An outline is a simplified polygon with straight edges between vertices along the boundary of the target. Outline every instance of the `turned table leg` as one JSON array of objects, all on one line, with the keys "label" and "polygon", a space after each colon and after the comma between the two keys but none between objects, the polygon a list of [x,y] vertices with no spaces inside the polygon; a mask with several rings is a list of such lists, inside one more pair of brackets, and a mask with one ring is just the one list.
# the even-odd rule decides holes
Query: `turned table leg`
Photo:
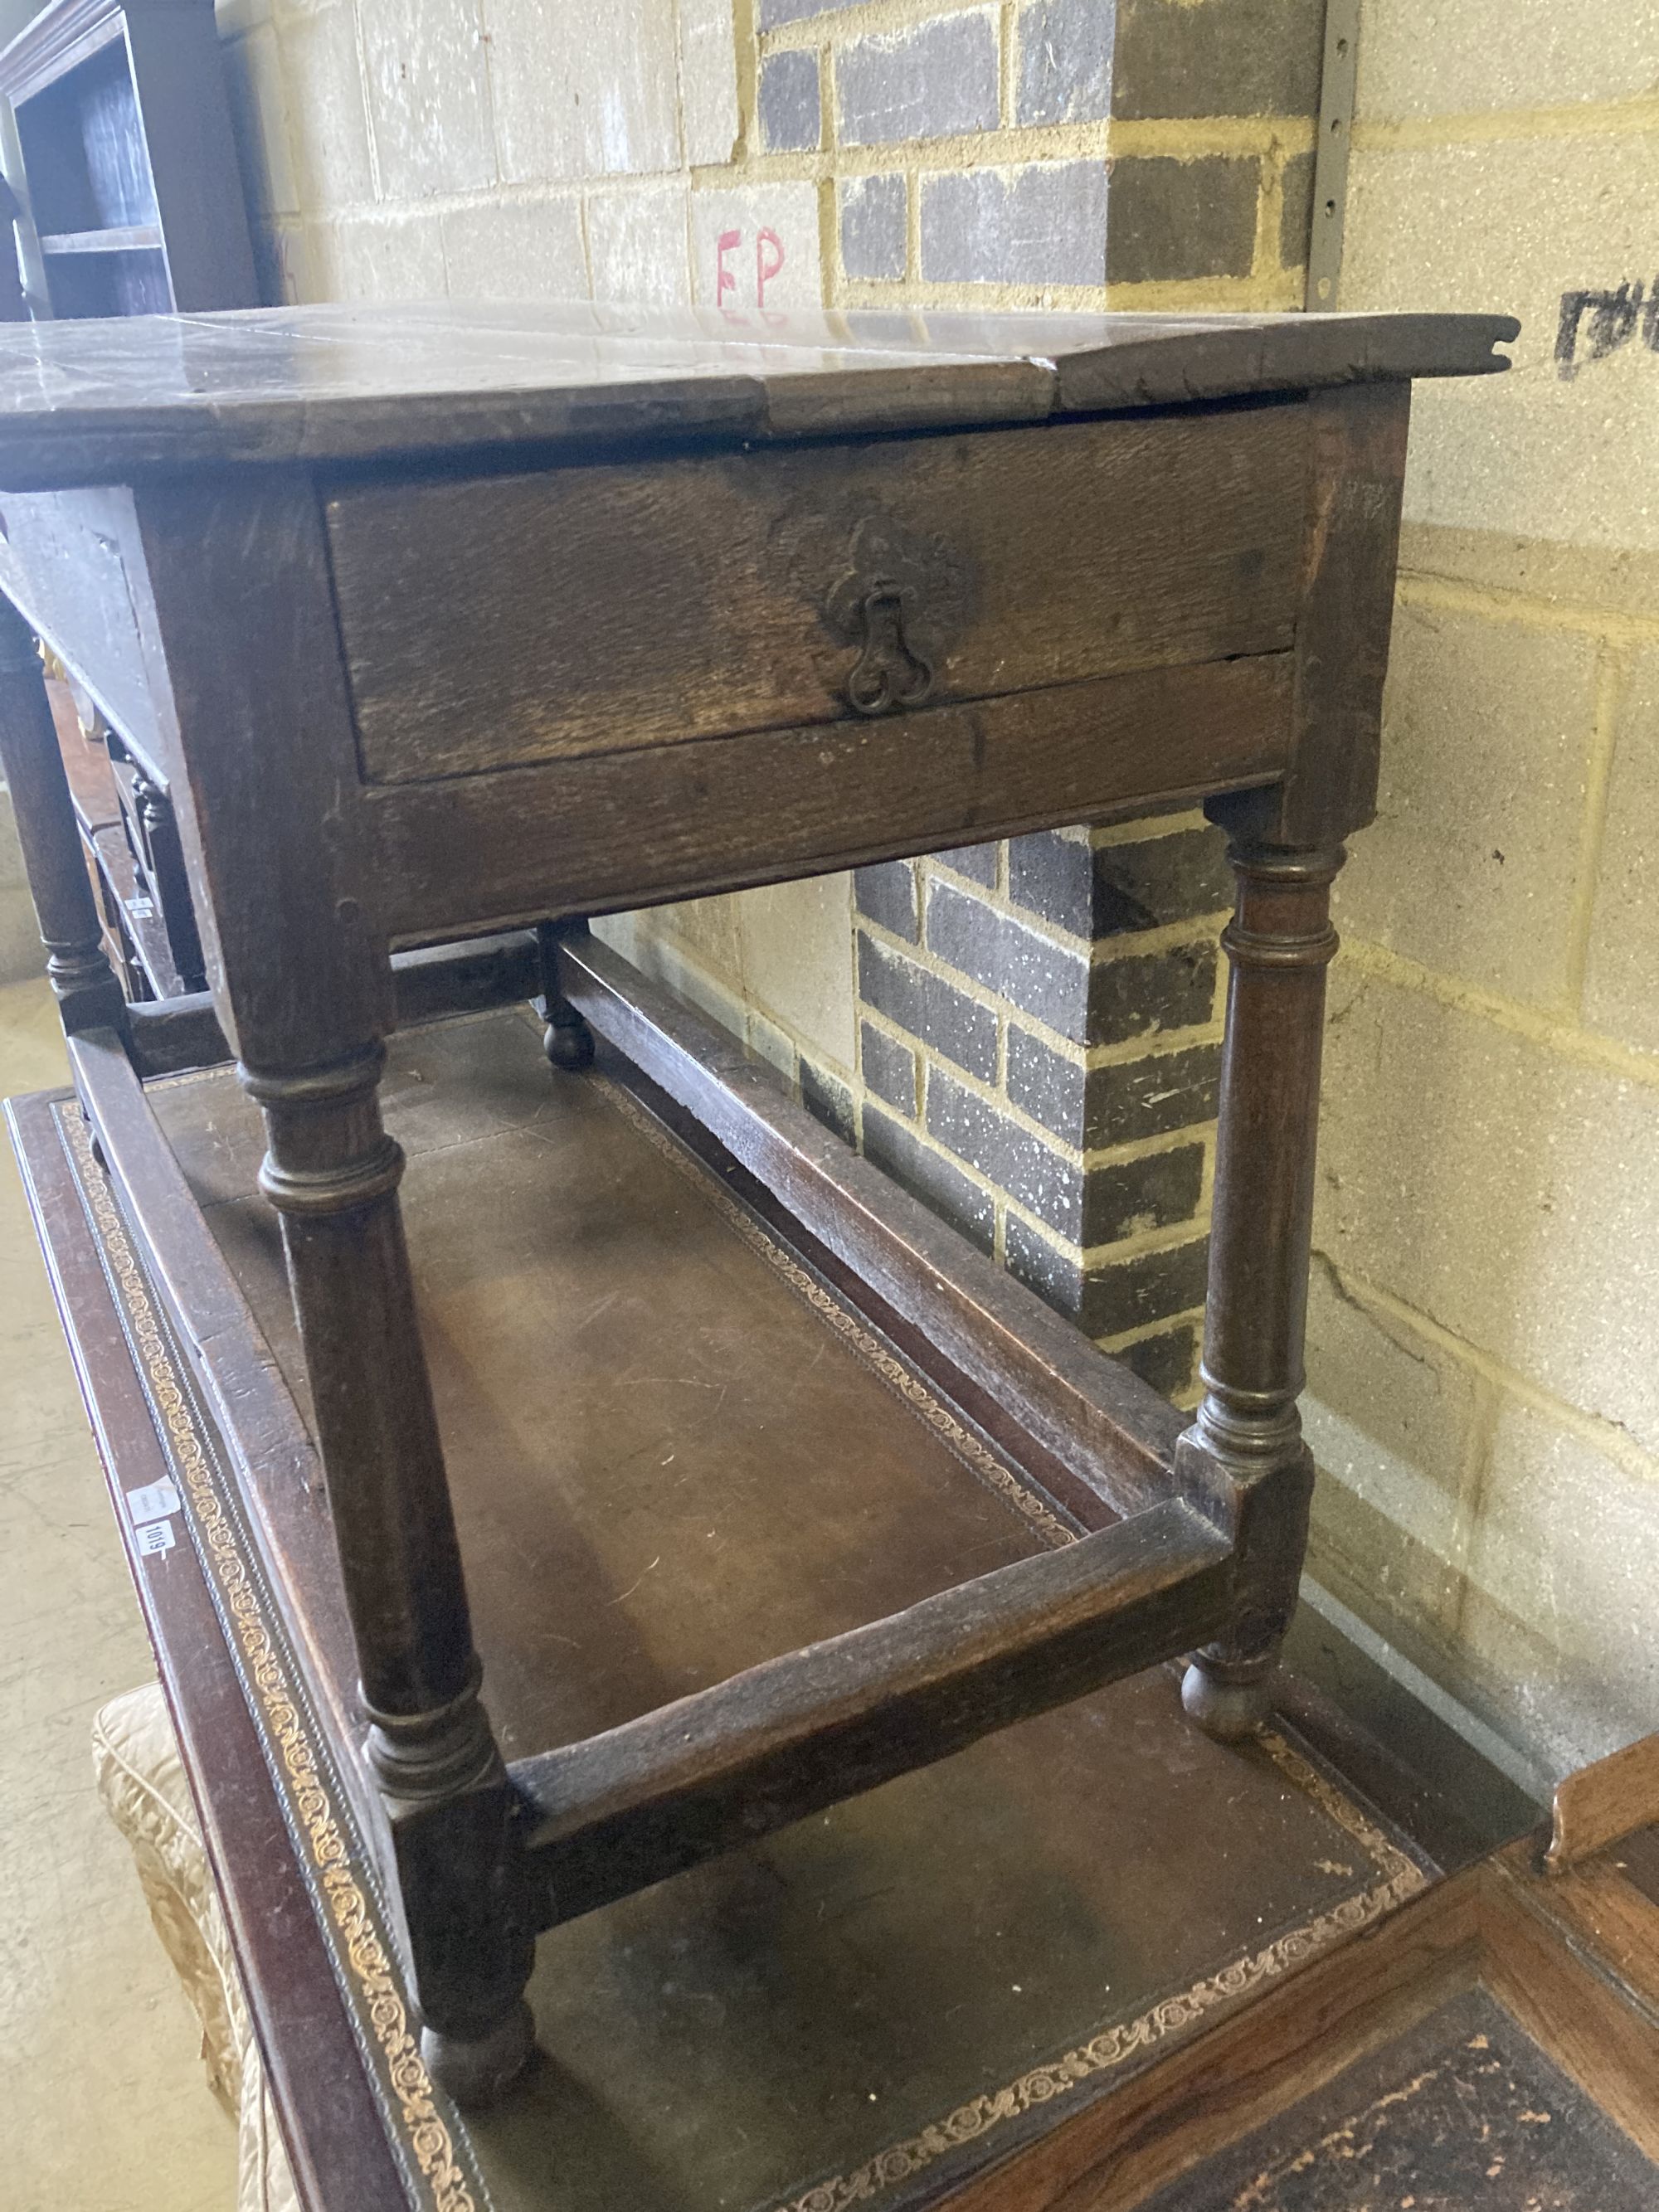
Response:
[{"label": "turned table leg", "polygon": [[259,1182],[280,1213],[289,1278],[313,1395],[317,1426],[371,1729],[366,1751],[391,1821],[429,2071],[462,2102],[480,2102],[503,2088],[529,2058],[534,2031],[522,1993],[533,1962],[533,1934],[524,1908],[521,1845],[513,1795],[483,1708],[454,1522],[419,1334],[397,1193],[404,1157],[382,1126],[377,1096],[384,1047],[368,1042],[346,1059],[301,1072],[240,1067],[241,1082],[264,1110],[269,1147]]},{"label": "turned table leg", "polygon": [[100,920],[73,809],[39,653],[28,626],[7,600],[0,597],[0,762],[9,786],[30,890],[48,958],[47,973],[66,1032],[74,1034],[95,1027],[125,1028],[125,995],[105,951]]},{"label": "turned table leg", "polygon": [[538,1005],[545,1024],[544,1049],[552,1066],[574,1073],[591,1065],[594,1055],[594,1040],[586,1020],[564,997],[560,988],[557,969],[557,947],[562,939],[587,933],[586,921],[568,921],[562,924],[544,923],[538,926],[538,937],[543,977],[543,994]]},{"label": "turned table leg", "polygon": [[1177,1445],[1177,1472],[1187,1492],[1200,1498],[1233,1535],[1239,1558],[1237,1611],[1227,1633],[1193,1657],[1182,1686],[1187,1711],[1209,1733],[1227,1741],[1249,1735],[1267,1715],[1271,1675],[1297,1600],[1314,1473],[1295,1403],[1301,1389],[1327,965],[1338,943],[1329,921],[1329,888],[1344,857],[1341,847],[1293,850],[1236,837],[1230,852],[1237,882],[1237,908],[1222,939],[1231,962],[1203,1359],[1204,1395],[1193,1425]]},{"label": "turned table leg", "polygon": [[274,467],[148,483],[134,491],[131,571],[166,665],[171,794],[219,1020],[266,1127],[262,1187],[278,1212],[369,1731],[365,1753],[386,1815],[409,1965],[431,2073],[464,2102],[501,2087],[530,2056],[532,2028],[522,1996],[534,1958],[518,1806],[483,1709],[459,1550],[418,1324],[397,1192],[404,1162],[380,1121],[379,1085],[393,1002],[389,957],[373,916],[377,886],[319,491],[306,470]]}]

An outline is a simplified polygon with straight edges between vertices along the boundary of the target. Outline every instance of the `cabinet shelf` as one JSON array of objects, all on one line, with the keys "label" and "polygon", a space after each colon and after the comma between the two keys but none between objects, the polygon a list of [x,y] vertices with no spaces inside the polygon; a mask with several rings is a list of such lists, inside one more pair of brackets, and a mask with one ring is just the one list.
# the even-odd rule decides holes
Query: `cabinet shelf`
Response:
[{"label": "cabinet shelf", "polygon": [[135,252],[161,249],[163,242],[160,225],[143,224],[40,234],[40,242],[42,253],[50,256]]},{"label": "cabinet shelf", "polygon": [[18,234],[28,313],[41,319],[100,318],[252,307],[258,297],[211,0],[35,0],[40,11],[0,49],[0,111],[9,107],[15,134],[6,171],[23,210]]}]

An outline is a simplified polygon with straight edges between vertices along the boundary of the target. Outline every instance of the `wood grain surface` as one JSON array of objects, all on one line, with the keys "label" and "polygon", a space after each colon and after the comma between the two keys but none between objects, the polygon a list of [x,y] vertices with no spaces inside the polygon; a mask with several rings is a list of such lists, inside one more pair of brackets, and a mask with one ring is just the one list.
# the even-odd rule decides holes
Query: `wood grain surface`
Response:
[{"label": "wood grain surface", "polygon": [[990,1396],[1078,1486],[1085,1527],[1099,1525],[1089,1512],[1131,1513],[1170,1496],[1170,1462],[1183,1418],[1127,1366],[1099,1355],[1074,1327],[827,1130],[744,1053],[595,938],[579,938],[561,947],[560,975],[567,996],[594,1029],[682,1106],[869,1291]]},{"label": "wood grain surface", "polygon": [[9,495],[0,504],[0,586],[153,772],[162,770],[163,741],[145,660],[134,599],[134,574],[142,591],[143,570],[130,494],[114,488],[46,495]]},{"label": "wood grain surface", "polygon": [[1515,319],[1502,315],[1209,317],[793,312],[769,318],[763,344],[744,337],[714,310],[660,311],[558,303],[493,307],[455,302],[415,307],[316,305],[250,313],[38,325],[0,335],[0,489],[130,481],[137,472],[250,463],[357,461],[538,445],[590,450],[599,439],[764,441],[1013,422],[1426,375],[1484,374],[1510,365],[1493,348],[1518,334]]},{"label": "wood grain surface", "polygon": [[540,1919],[550,1926],[958,1751],[1011,1723],[1061,1705],[1174,1653],[1225,1616],[1231,1585],[1227,1546],[1189,1510],[1173,1501],[1056,1550],[1002,1567],[836,1638],[803,1648],[595,1738],[514,1765],[512,1779],[532,1813],[532,1864],[547,1885]]},{"label": "wood grain surface", "polygon": [[401,781],[851,717],[848,683],[860,654],[849,598],[889,580],[904,587],[906,640],[931,671],[931,700],[947,704],[1150,667],[1284,650],[1293,637],[1306,493],[1307,410],[1291,403],[1211,415],[1151,416],[997,433],[557,468],[530,475],[353,485],[326,498],[327,532],[364,771],[369,781]]},{"label": "wood grain surface", "polygon": [[9,1101],[7,1112],[127,1557],[164,1687],[303,2212],[328,2212],[343,2200],[360,2212],[407,2212],[408,2199],[382,2125],[267,1768],[265,1749],[246,1702],[204,1572],[188,1540],[161,1554],[139,1557],[123,1492],[174,1478],[177,1470],[162,1450],[48,1097]]},{"label": "wood grain surface", "polygon": [[362,889],[384,934],[442,933],[569,913],[598,913],[817,872],[1058,823],[1105,817],[1149,799],[1174,800],[1272,781],[1288,747],[1291,655],[1273,654],[1163,672],[1140,672],[963,706],[932,708],[886,718],[598,756],[467,778],[367,789],[361,811],[369,854]]},{"label": "wood grain surface", "polygon": [[1565,1871],[1637,1829],[1659,1821],[1659,1732],[1646,1736],[1562,1779],[1553,1796],[1553,1834],[1547,1861],[1553,1871]]}]

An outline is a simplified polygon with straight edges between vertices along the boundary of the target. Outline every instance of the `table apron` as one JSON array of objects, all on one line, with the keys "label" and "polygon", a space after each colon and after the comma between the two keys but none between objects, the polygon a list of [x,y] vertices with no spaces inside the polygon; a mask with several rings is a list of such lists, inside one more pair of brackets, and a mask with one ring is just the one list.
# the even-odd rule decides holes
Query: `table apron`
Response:
[{"label": "table apron", "polygon": [[849,725],[784,731],[604,755],[436,782],[363,789],[361,807],[376,925],[382,935],[457,933],[498,921],[638,907],[815,873],[1269,783],[1282,775],[1290,751],[1293,655],[1285,653],[1133,673]]}]

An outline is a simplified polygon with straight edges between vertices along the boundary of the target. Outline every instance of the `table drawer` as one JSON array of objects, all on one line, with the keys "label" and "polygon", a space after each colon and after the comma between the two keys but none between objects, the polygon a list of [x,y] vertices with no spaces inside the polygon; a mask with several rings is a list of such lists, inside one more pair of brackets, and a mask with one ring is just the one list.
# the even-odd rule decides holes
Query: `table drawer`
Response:
[{"label": "table drawer", "polygon": [[991,697],[1117,672],[1281,650],[1293,636],[1305,510],[1306,412],[1297,402],[988,432],[555,467],[533,474],[334,485],[325,504],[363,772],[370,782],[397,783]]}]

